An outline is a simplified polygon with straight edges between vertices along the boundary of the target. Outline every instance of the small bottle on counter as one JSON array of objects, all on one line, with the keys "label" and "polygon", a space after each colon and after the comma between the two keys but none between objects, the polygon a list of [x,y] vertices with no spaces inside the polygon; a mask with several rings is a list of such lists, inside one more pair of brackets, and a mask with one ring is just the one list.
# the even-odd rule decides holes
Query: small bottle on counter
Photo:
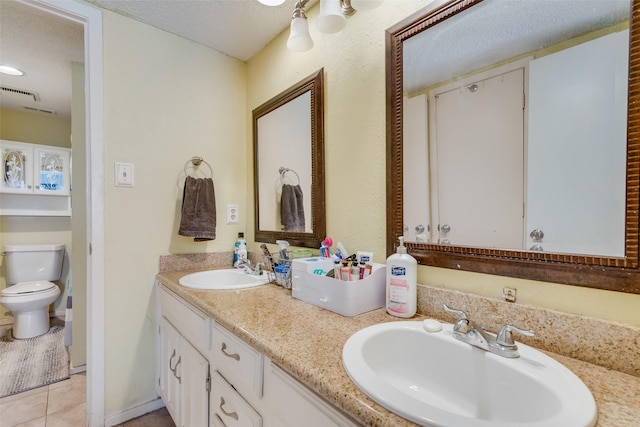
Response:
[{"label": "small bottle on counter", "polygon": [[244,233],[242,232],[238,232],[238,237],[234,244],[234,249],[232,265],[236,266],[238,259],[238,250],[240,246],[241,243],[244,243],[246,249],[246,241],[244,238]]}]

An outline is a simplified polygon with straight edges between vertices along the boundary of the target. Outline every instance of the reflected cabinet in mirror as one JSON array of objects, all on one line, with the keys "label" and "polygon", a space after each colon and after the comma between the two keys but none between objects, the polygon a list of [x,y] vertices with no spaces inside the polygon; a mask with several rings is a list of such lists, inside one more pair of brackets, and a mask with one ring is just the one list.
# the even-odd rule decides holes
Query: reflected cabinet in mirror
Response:
[{"label": "reflected cabinet in mirror", "polygon": [[627,0],[559,1],[465,0],[439,3],[387,30],[387,253],[393,253],[399,235],[404,235],[409,251],[421,264],[640,294],[638,251],[640,137],[640,3]]},{"label": "reflected cabinet in mirror", "polygon": [[255,233],[255,241],[273,243],[277,240],[286,240],[293,246],[318,248],[326,233],[324,178],[324,159],[323,68],[275,97],[253,110],[254,167]]}]

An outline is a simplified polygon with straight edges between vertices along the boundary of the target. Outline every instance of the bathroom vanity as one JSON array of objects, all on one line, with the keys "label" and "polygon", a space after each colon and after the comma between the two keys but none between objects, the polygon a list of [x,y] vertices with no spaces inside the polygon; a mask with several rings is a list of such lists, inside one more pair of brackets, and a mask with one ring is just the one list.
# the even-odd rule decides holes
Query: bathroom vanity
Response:
[{"label": "bathroom vanity", "polygon": [[200,309],[195,307],[168,287],[157,281],[159,317],[159,393],[177,426],[192,426],[293,427],[303,424],[310,427],[353,427],[357,425],[280,368],[265,355],[246,343]]},{"label": "bathroom vanity", "polygon": [[[272,284],[241,290],[212,291],[189,289],[178,284],[179,278],[198,269],[193,267],[190,271],[163,271],[156,278],[159,307],[160,367],[159,392],[178,426],[282,426],[410,426],[414,424],[386,410],[361,392],[348,377],[342,365],[342,350],[347,339],[356,332],[370,325],[398,320],[380,309],[352,317],[345,317],[292,298],[291,292]],[[548,352],[552,357],[572,370],[589,387],[598,404],[598,427],[613,427],[636,426],[640,415],[640,404],[635,397],[640,391],[640,377]],[[460,303],[451,299],[450,304]]]}]

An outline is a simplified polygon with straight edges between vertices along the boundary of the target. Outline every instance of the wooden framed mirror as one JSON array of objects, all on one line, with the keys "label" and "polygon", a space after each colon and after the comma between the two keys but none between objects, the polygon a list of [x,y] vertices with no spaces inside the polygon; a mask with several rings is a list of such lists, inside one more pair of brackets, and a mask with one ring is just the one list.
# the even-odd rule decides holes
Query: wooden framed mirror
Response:
[{"label": "wooden framed mirror", "polygon": [[[399,236],[404,235],[408,252],[424,265],[640,294],[639,243],[640,136],[640,2],[605,1],[601,3],[615,6],[604,26],[587,30],[574,28],[546,32],[538,44],[510,50],[508,41],[520,31],[541,27],[543,21],[562,21],[561,14],[576,15],[577,11],[555,10],[553,5],[574,6],[582,2],[512,2],[472,0],[456,0],[429,7],[389,29],[386,34],[387,116],[387,254],[395,252]],[[422,169],[428,171],[426,181],[404,175],[416,152],[407,152],[414,140],[407,126],[416,119],[407,115],[410,84],[414,84],[415,74],[412,68],[417,60],[413,51],[425,56],[434,68],[416,73],[433,77],[443,71],[423,92],[435,93],[435,88],[459,84],[455,91],[465,95],[483,89],[488,78],[482,75],[473,81],[473,76],[519,61],[525,63],[523,83],[527,97],[521,107],[523,143],[519,148],[524,171],[519,198],[521,222],[516,226],[519,242],[478,244],[465,236],[449,240],[447,235],[454,226],[443,220],[442,193],[446,191],[439,181],[446,179],[436,172],[454,167],[431,163],[435,157],[440,161],[446,148],[438,149],[431,132],[447,128],[430,120],[435,111],[445,111],[436,104],[437,94],[424,103],[418,116],[425,116]],[[539,89],[531,84],[537,77],[532,59],[562,57],[555,53],[584,45],[614,32],[624,39],[623,82],[617,74],[616,86],[622,86],[625,104],[611,113],[597,114],[597,120],[606,114],[614,120],[627,117],[622,123],[623,145],[613,150],[613,141],[608,134],[600,140],[605,144],[604,152],[616,151],[619,158],[611,170],[620,175],[619,186],[609,183],[599,190],[598,171],[567,172],[570,168],[559,168],[549,161],[557,159],[557,154],[542,156],[548,162],[541,168],[533,164],[536,119],[528,115]],[[566,189],[564,199],[577,200],[562,220],[571,225],[590,215],[595,205],[616,206],[617,212],[577,230],[579,236],[597,235],[596,242],[607,242],[617,234],[613,250],[554,246],[554,233],[534,233],[532,206],[533,184],[541,177],[553,177],[555,168],[574,178],[581,173],[596,184],[589,184],[582,180],[569,185],[551,178],[553,186]],[[478,163],[485,164],[483,159],[469,165],[457,157],[450,165],[467,164],[451,174],[467,188],[483,178]],[[409,215],[405,202],[415,200],[427,206],[428,217],[423,224],[408,224],[404,221]],[[491,193],[470,206],[461,205],[456,211],[468,211],[480,217],[481,207],[494,203]],[[469,113],[453,110],[453,129],[469,127]],[[567,164],[582,164],[581,152],[566,150]],[[525,8],[537,3],[542,6],[538,20]],[[575,145],[584,143],[583,137],[571,134],[563,137]],[[590,204],[583,205],[577,195],[581,192],[593,195]],[[548,196],[537,203],[555,207],[556,199]],[[415,181],[428,189],[426,194],[415,191]],[[574,129],[588,128],[592,120],[583,120]],[[506,221],[487,225],[492,233]],[[438,51],[461,54],[448,59]],[[574,110],[554,114],[564,118]],[[507,56],[495,56],[501,50],[509,52]],[[537,168],[538,174],[527,175],[528,171]],[[462,69],[461,60],[472,62]],[[607,199],[614,192],[619,199]],[[591,105],[595,103],[583,100],[582,104]],[[502,192],[492,185],[493,193]],[[467,199],[456,193],[453,198]],[[537,109],[550,109],[548,104]],[[594,128],[598,133],[604,125]],[[564,32],[563,38],[553,38]],[[501,177],[498,182],[510,181]]]},{"label": "wooden framed mirror", "polygon": [[258,242],[274,243],[278,240],[286,240],[293,246],[315,248],[319,247],[326,234],[324,175],[324,68],[316,72],[253,110],[254,172],[255,238]]}]

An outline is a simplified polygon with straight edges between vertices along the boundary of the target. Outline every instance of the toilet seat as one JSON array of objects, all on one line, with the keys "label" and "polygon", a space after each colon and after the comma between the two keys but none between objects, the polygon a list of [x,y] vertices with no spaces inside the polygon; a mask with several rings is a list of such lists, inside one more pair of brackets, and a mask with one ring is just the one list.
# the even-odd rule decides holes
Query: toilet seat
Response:
[{"label": "toilet seat", "polygon": [[3,289],[1,293],[2,297],[18,297],[30,295],[34,295],[48,292],[52,289],[56,287],[55,283],[49,281],[39,280],[38,281],[20,282],[8,287]]}]

